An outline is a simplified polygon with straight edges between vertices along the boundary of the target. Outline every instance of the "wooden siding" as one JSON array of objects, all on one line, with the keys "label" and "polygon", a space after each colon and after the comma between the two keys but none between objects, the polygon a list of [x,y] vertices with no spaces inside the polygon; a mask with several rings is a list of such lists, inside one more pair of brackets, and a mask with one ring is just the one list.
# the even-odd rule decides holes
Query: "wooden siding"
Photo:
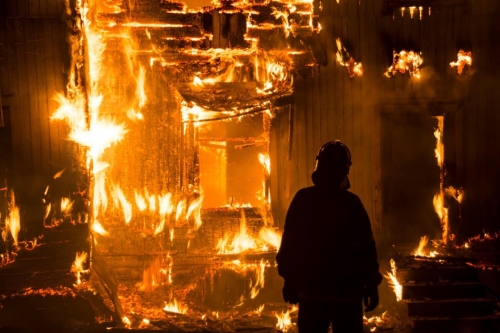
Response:
[{"label": "wooden siding", "polygon": [[[463,186],[466,195],[463,206],[464,231],[469,236],[480,233],[483,228],[490,231],[499,229],[500,178],[497,171],[500,163],[500,96],[495,92],[499,83],[499,52],[500,26],[495,24],[500,12],[500,5],[494,0],[464,1],[463,5],[442,6],[424,10],[421,21],[417,10],[411,19],[408,7],[402,17],[400,9],[386,14],[385,1],[353,0],[341,0],[339,5],[334,1],[324,1],[319,20],[323,28],[320,39],[328,57],[327,67],[316,67],[314,77],[298,77],[295,83],[291,172],[287,166],[288,144],[288,114],[282,113],[274,120],[273,137],[280,141],[273,145],[273,165],[279,176],[274,185],[286,193],[289,182],[291,195],[281,194],[273,206],[278,225],[283,226],[286,210],[293,195],[299,188],[312,184],[310,176],[314,168],[316,151],[327,141],[338,139],[346,143],[351,150],[353,162],[350,174],[351,190],[360,196],[371,218],[373,227],[379,239],[385,234],[382,207],[380,110],[387,106],[423,104],[422,111],[426,104],[439,103],[458,105],[448,113],[453,125],[444,129],[449,143],[444,161],[451,166],[446,185]],[[420,80],[399,74],[392,78],[382,76],[391,63],[393,50],[398,52],[403,49],[423,52],[422,76]],[[363,77],[350,79],[346,70],[335,61],[335,38],[340,38],[356,61],[361,61],[365,71]],[[461,49],[472,52],[473,66],[460,77],[448,64],[457,59],[457,52]],[[416,241],[422,235],[415,235]]]},{"label": "wooden siding", "polygon": [[[54,174],[69,166],[70,158],[68,143],[65,139],[67,135],[66,125],[61,122],[50,122],[50,115],[56,110],[57,106],[53,99],[57,92],[64,93],[66,83],[65,68],[70,63],[65,59],[69,59],[66,37],[66,23],[61,19],[64,7],[64,1],[15,1],[11,0],[0,3],[0,87],[2,107],[9,108],[12,139],[12,166],[10,181],[21,201],[26,205],[26,211],[31,211],[34,205],[38,207],[45,188],[50,182]],[[38,214],[33,214],[33,219],[38,218]],[[40,221],[34,222],[41,225]]]}]

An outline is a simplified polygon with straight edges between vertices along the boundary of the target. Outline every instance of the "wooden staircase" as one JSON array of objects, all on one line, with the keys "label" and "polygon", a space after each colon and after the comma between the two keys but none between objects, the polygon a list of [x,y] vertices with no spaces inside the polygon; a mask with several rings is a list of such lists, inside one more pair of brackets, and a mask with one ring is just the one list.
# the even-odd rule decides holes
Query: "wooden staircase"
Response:
[{"label": "wooden staircase", "polygon": [[487,333],[500,332],[500,316],[495,310],[495,301],[489,297],[486,285],[479,281],[477,269],[467,265],[465,259],[449,258],[422,258],[406,257],[398,264],[397,277],[402,286],[402,299],[398,304],[398,313],[404,324],[410,327],[410,332],[424,332],[428,333],[435,332]]}]

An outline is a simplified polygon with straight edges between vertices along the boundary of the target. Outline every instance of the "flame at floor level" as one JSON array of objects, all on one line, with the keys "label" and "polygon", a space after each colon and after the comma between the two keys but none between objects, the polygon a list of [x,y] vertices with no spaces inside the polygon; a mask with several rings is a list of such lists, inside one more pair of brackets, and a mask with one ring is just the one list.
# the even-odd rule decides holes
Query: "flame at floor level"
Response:
[{"label": "flame at floor level", "polygon": [[18,236],[20,229],[21,224],[20,221],[20,213],[19,208],[16,204],[14,192],[10,190],[10,199],[8,205],[8,214],[5,220],[5,227],[2,233],[2,237],[5,243],[10,232],[11,237],[12,237],[15,248],[17,248],[18,244]]},{"label": "flame at floor level", "polygon": [[75,284],[79,285],[82,283],[81,278],[81,273],[86,271],[83,267],[84,262],[88,259],[87,258],[88,254],[85,252],[76,252],[76,257],[71,270],[75,275],[77,279],[77,283]]},{"label": "flame at floor level", "polygon": [[426,247],[428,243],[428,238],[426,235],[421,237],[418,247],[412,252],[412,255],[416,256],[427,257],[436,257],[439,253],[436,251],[431,251],[429,252],[425,250]]},{"label": "flame at floor level", "polygon": [[164,306],[163,310],[169,312],[185,314],[186,313],[188,309],[187,306],[183,306],[182,304],[178,303],[176,299],[174,297],[173,301],[166,303],[165,308]]},{"label": "flame at floor level", "polygon": [[396,275],[397,273],[397,269],[395,261],[392,258],[390,261],[391,268],[391,272],[386,272],[387,274],[383,276],[388,280],[388,281],[394,292],[396,296],[397,301],[400,301],[402,298],[402,286],[397,279]]},{"label": "flame at floor level", "polygon": [[290,312],[288,309],[286,312],[276,313],[275,315],[278,321],[276,325],[276,327],[284,332],[287,332],[289,327],[292,325],[290,314]]}]

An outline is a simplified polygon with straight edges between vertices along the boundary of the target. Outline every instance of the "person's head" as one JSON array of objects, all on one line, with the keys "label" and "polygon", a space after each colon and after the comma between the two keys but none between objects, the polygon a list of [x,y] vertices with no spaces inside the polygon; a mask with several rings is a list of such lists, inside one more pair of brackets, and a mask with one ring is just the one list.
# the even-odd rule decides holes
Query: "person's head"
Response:
[{"label": "person's head", "polygon": [[338,140],[328,142],[321,147],[316,157],[316,168],[312,175],[312,180],[315,185],[324,185],[343,188],[347,190],[350,186],[348,178],[349,169],[351,165],[351,155],[347,146]]}]

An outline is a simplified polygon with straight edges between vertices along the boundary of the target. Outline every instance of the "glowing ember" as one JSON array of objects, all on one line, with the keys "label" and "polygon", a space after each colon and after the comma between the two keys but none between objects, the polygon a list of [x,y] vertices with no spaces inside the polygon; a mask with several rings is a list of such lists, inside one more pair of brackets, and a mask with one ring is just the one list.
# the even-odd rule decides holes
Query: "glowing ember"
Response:
[{"label": "glowing ember", "polygon": [[397,279],[396,275],[397,271],[396,263],[392,258],[390,261],[391,268],[391,272],[387,272],[387,274],[383,276],[388,280],[388,281],[392,288],[396,296],[398,302],[402,299],[402,286]]},{"label": "glowing ember", "polygon": [[423,62],[423,61],[419,54],[412,51],[407,52],[403,50],[399,53],[393,52],[393,63],[388,69],[384,76],[388,77],[395,76],[398,72],[402,74],[408,73],[411,77],[420,78],[420,70],[419,68]]},{"label": "glowing ember", "polygon": [[81,285],[81,273],[86,271],[83,267],[83,265],[87,259],[88,254],[85,252],[77,252],[76,257],[71,270],[75,275],[77,279],[77,285]]},{"label": "glowing ember", "polygon": [[129,318],[125,316],[123,317],[122,318],[122,323],[126,326],[124,327],[129,328],[131,325],[132,324]]},{"label": "glowing ember", "polygon": [[472,65],[472,61],[471,52],[466,52],[462,50],[460,50],[457,55],[457,59],[458,58],[456,62],[451,62],[450,65],[453,69],[453,67],[457,67],[458,74],[461,75],[463,71],[463,70],[466,65],[470,67]]},{"label": "glowing ember", "polygon": [[280,330],[284,332],[287,332],[289,328],[292,324],[289,310],[285,311],[287,312],[276,313],[275,315],[278,321],[276,325],[276,327]]},{"label": "glowing ember", "polygon": [[169,312],[185,314],[187,312],[188,308],[177,302],[177,301],[174,297],[173,301],[166,303],[165,308],[164,306],[163,310]]}]

